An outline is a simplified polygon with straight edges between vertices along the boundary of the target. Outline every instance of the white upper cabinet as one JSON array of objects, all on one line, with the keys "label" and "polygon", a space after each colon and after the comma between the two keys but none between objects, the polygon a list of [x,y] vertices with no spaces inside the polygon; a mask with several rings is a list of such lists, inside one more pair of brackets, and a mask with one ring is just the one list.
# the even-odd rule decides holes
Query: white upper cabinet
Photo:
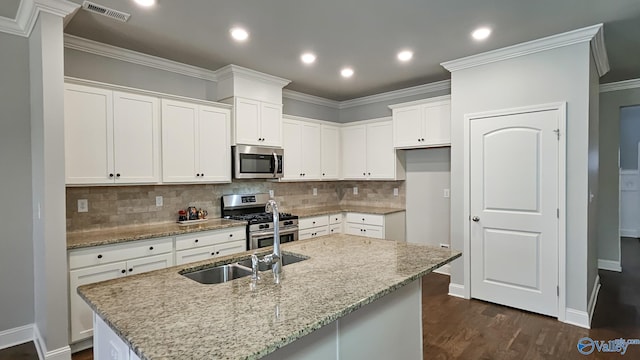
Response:
[{"label": "white upper cabinet", "polygon": [[441,146],[450,146],[450,129],[451,125],[450,106],[450,95],[440,97],[400,104],[395,104],[390,106],[393,113],[393,144],[395,148],[419,148]]},{"label": "white upper cabinet", "polygon": [[155,97],[133,94],[74,84],[65,84],[64,96],[65,102],[65,145],[66,183],[70,185],[87,184],[98,184],[157,183],[159,179],[159,100]]},{"label": "white upper cabinet", "polygon": [[235,144],[258,145],[276,147],[282,146],[282,130],[281,105],[268,103],[261,101],[236,97],[235,102]]},{"label": "white upper cabinet", "polygon": [[346,126],[342,128],[342,171],[344,179],[396,180],[401,180],[405,178],[404,161],[403,154],[397,153],[393,146],[392,121],[377,121],[364,124]]},{"label": "white upper cabinet", "polygon": [[186,102],[162,99],[162,178],[163,182],[179,183],[222,182],[231,182],[231,175],[229,134],[230,118],[230,111],[226,109]]},{"label": "white upper cabinet", "polygon": [[316,180],[320,179],[321,163],[321,134],[320,125],[316,123],[286,119],[283,122],[283,132],[284,164],[284,180]]},{"label": "white upper cabinet", "polygon": [[340,128],[336,126],[326,125],[322,124],[321,127],[321,179],[330,180],[340,179],[341,157],[341,153]]}]

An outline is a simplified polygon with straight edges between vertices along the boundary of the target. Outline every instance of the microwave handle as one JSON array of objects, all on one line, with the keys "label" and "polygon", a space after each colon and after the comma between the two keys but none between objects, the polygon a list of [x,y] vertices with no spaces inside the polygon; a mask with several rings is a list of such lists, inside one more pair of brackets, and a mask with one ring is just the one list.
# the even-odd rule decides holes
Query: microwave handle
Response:
[{"label": "microwave handle", "polygon": [[277,154],[274,152],[273,151],[274,163],[274,168],[273,177],[275,178],[277,177],[277,173],[279,168],[279,162]]}]

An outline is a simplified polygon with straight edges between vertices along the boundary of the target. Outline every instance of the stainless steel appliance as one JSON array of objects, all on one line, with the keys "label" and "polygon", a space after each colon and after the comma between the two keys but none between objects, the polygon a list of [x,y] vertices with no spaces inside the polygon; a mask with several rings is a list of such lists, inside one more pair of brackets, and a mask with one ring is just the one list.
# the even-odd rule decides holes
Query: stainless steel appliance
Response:
[{"label": "stainless steel appliance", "polygon": [[242,179],[263,178],[281,178],[283,175],[283,149],[271,148],[255,146],[237,145],[232,148],[232,161],[234,178]]},{"label": "stainless steel appliance", "polygon": [[[270,198],[269,194],[263,193],[257,194],[235,195],[223,195],[221,198],[221,214],[223,218],[246,221],[248,222],[247,229],[247,249],[251,250],[265,247],[272,246],[274,241],[273,214],[265,212],[265,206]],[[279,227],[280,243],[284,243],[298,240],[298,216],[287,213],[279,213]]]}]

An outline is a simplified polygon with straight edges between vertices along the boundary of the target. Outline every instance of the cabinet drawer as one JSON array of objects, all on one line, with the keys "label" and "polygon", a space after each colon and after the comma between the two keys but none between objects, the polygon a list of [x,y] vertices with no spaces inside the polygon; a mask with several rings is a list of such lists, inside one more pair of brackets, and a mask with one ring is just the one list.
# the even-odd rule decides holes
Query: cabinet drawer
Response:
[{"label": "cabinet drawer", "polygon": [[347,222],[363,224],[375,225],[382,226],[384,225],[384,215],[378,215],[359,213],[347,213]]},{"label": "cabinet drawer", "polygon": [[352,235],[364,236],[374,238],[380,239],[384,239],[384,229],[382,226],[368,225],[363,225],[351,223],[348,223],[346,227],[346,233]]},{"label": "cabinet drawer", "polygon": [[337,234],[342,233],[342,224],[331,224],[329,227],[329,233],[332,234]]},{"label": "cabinet drawer", "polygon": [[141,241],[134,241],[127,243],[73,250],[69,252],[69,268],[72,269],[132,259],[171,252],[173,251],[173,238],[163,238]]},{"label": "cabinet drawer", "polygon": [[176,250],[180,250],[200,247],[203,246],[208,246],[235,240],[242,240],[246,239],[246,227],[237,227],[221,230],[202,232],[192,234],[177,236],[176,239]]},{"label": "cabinet drawer", "polygon": [[338,224],[342,223],[343,219],[343,214],[341,213],[336,213],[338,214],[333,214],[329,215],[329,224]]},{"label": "cabinet drawer", "polygon": [[328,216],[324,215],[325,216],[320,216],[310,217],[299,219],[298,225],[300,230],[301,229],[306,229],[314,227],[325,226],[329,224]]}]

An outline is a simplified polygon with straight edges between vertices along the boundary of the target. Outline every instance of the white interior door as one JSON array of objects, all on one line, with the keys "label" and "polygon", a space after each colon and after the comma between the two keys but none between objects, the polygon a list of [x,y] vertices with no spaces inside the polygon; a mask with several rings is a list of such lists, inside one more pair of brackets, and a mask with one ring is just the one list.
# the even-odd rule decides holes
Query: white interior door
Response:
[{"label": "white interior door", "polygon": [[470,225],[471,297],[551,316],[558,316],[558,163],[559,143],[557,133],[560,110],[554,109],[480,118],[470,120]]}]

